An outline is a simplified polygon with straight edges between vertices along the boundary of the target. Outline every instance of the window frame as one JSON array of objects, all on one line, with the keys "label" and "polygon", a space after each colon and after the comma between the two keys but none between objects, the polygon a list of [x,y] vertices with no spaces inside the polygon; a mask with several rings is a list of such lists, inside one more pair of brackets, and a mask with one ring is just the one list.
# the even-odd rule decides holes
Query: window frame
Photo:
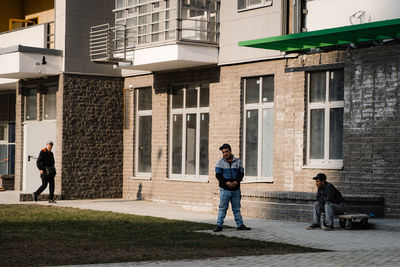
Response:
[{"label": "window frame", "polygon": [[[171,90],[177,87],[182,87],[183,93],[183,100],[182,108],[172,108],[173,98],[173,94],[169,93],[169,114],[170,112],[169,121],[169,133],[168,152],[168,175],[167,180],[183,181],[190,182],[209,182],[209,173],[210,169],[208,166],[208,174],[204,175],[200,175],[200,130],[201,132],[200,123],[201,114],[207,113],[209,116],[209,105],[206,107],[200,107],[200,90],[202,85],[207,84],[210,91],[210,83],[205,82],[203,83],[193,83],[179,84],[171,86]],[[195,174],[185,174],[186,168],[186,123],[188,114],[196,114],[196,159]],[[174,115],[182,115],[182,143],[181,174],[176,174],[172,173],[173,133],[173,119]],[[186,92],[189,87],[195,85],[197,92],[197,106],[193,108],[186,108]],[[209,133],[209,127],[208,129],[208,135]],[[208,139],[209,141],[209,134]]]},{"label": "window frame", "polygon": [[[36,121],[38,121],[39,115],[38,102],[38,98],[40,99],[40,95],[38,96],[39,92],[38,91],[38,87],[28,87],[24,88],[24,100],[23,98],[24,104],[24,111],[23,122]],[[27,106],[28,101],[28,97],[32,95],[27,95],[27,91],[30,91],[33,90],[35,91],[34,99],[35,97],[35,118],[29,119],[27,119],[28,105]]]},{"label": "window frame", "polygon": [[273,5],[273,0],[261,0],[261,3],[259,4],[254,4],[252,5],[248,2],[251,0],[244,0],[246,3],[246,7],[244,8],[239,8],[239,1],[241,0],[237,0],[237,8],[238,12],[241,12],[256,9],[258,8],[269,7]]},{"label": "window frame", "polygon": [[[42,102],[41,100],[42,112],[41,117],[43,121],[53,121],[57,119],[57,96],[58,88],[56,83],[54,84],[46,84],[45,87],[46,89],[39,94],[41,94]],[[54,118],[49,119],[45,118],[46,102],[46,95],[50,95],[48,92],[49,89],[52,89],[55,88],[54,96],[55,98],[55,114]]]},{"label": "window frame", "polygon": [[[0,164],[6,164],[5,171],[6,169],[6,173],[0,173],[1,174],[15,174],[15,136],[14,137],[14,143],[11,139],[10,141],[12,135],[10,133],[11,128],[11,124],[13,124],[14,130],[14,136],[15,134],[15,122],[0,121],[0,125],[5,126],[4,128],[6,133],[6,134],[5,138],[0,140],[0,144],[1,146],[5,146],[6,150],[6,158],[2,159],[0,157]],[[14,159],[10,159],[10,151],[11,147],[14,147]],[[14,173],[10,172],[10,168],[14,170]],[[14,164],[11,168],[10,164]]]},{"label": "window frame", "polygon": [[[242,134],[243,138],[242,143],[242,161],[244,166],[245,174],[242,182],[245,183],[270,182],[273,182],[273,177],[262,176],[262,138],[263,122],[262,120],[263,110],[268,109],[272,109],[273,113],[273,120],[272,124],[274,127],[275,114],[275,110],[274,106],[275,100],[275,75],[263,75],[261,76],[246,77],[242,78],[243,90],[243,123]],[[247,111],[256,109],[258,112],[258,138],[257,145],[258,149],[257,166],[257,176],[252,176],[246,175],[246,128],[247,124],[246,121]],[[259,101],[256,103],[252,103],[246,104],[246,79],[250,78],[257,78],[261,81],[259,84]],[[274,90],[274,97],[272,102],[262,102],[262,81],[264,77],[270,77],[273,76]],[[272,153],[272,159],[274,159],[274,153]],[[274,140],[272,140],[272,144],[274,147]]]},{"label": "window frame", "polygon": [[[140,132],[139,126],[140,128],[139,121],[139,117],[151,116],[152,122],[153,122],[152,110],[153,106],[153,104],[150,110],[139,110],[139,90],[151,90],[151,102],[152,104],[153,96],[153,89],[151,86],[143,87],[136,88],[134,89],[135,103],[135,113],[134,134],[135,138],[134,151],[134,178],[136,179],[151,180],[152,176],[152,171],[148,172],[139,172],[139,130]],[[152,160],[152,148],[150,154],[150,156]],[[151,143],[152,141],[152,129],[151,131]],[[151,161],[150,166],[152,166],[152,161]]]},{"label": "window frame", "polygon": [[[332,72],[338,69],[330,69],[328,70],[324,70],[326,76],[325,83],[326,88],[325,93],[325,97],[324,102],[310,102],[311,78],[311,72],[306,72],[307,82],[307,134],[306,157],[306,162],[305,167],[310,168],[335,169],[343,169],[343,159],[329,159],[330,147],[330,110],[336,108],[342,108],[344,111],[344,99],[340,101],[329,101],[329,96],[330,90],[329,81],[330,81],[329,77]],[[324,109],[324,123],[325,121],[324,130],[324,159],[310,159],[311,135],[311,110],[315,109]],[[342,122],[343,124],[344,118]]]}]

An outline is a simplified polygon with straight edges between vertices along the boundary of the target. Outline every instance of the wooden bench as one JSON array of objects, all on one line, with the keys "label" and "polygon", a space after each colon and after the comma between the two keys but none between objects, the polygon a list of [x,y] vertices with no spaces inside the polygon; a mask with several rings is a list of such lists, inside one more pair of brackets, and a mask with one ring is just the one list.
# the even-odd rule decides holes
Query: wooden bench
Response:
[{"label": "wooden bench", "polygon": [[355,220],[360,220],[358,223],[358,225],[362,228],[367,228],[368,226],[368,220],[370,217],[370,216],[366,214],[361,214],[356,213],[352,214],[346,214],[336,215],[337,218],[339,218],[339,223],[341,227],[347,229],[345,230],[349,230],[352,229],[353,225],[353,222],[357,221]]}]

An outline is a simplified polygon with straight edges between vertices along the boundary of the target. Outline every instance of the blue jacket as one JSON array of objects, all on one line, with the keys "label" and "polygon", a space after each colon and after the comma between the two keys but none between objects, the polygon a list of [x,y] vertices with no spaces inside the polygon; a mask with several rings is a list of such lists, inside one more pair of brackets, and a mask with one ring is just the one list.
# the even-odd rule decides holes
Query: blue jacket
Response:
[{"label": "blue jacket", "polygon": [[[235,158],[232,154],[232,162],[229,162],[223,158],[220,159],[217,163],[215,169],[216,177],[219,181],[219,186],[224,189],[232,191],[236,191],[236,190],[240,189],[240,182],[242,181],[244,174],[244,169],[240,159]],[[236,181],[238,182],[237,186],[233,188],[229,188],[226,184],[227,181]]]}]

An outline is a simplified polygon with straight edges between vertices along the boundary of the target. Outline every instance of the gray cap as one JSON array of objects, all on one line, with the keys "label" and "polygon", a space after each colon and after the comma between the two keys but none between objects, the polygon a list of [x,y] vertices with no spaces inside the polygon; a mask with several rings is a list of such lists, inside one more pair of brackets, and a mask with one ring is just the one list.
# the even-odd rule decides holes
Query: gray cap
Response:
[{"label": "gray cap", "polygon": [[52,140],[48,140],[46,143],[46,145],[49,144],[53,145],[53,141]]}]

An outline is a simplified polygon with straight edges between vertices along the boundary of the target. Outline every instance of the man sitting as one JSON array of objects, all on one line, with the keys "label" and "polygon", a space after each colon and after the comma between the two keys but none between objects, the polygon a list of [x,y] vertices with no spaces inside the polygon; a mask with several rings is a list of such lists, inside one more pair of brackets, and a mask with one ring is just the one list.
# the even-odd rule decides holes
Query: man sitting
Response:
[{"label": "man sitting", "polygon": [[[314,203],[313,216],[314,223],[307,227],[307,230],[312,230],[317,228],[321,228],[328,231],[333,230],[334,226],[333,222],[333,218],[335,214],[344,214],[344,208],[343,204],[344,200],[341,193],[336,189],[334,185],[326,181],[326,174],[320,173],[312,179],[316,181],[316,185],[318,189],[317,193],[316,202]],[[320,216],[323,211],[325,214],[325,220],[326,228],[321,223]]]}]

